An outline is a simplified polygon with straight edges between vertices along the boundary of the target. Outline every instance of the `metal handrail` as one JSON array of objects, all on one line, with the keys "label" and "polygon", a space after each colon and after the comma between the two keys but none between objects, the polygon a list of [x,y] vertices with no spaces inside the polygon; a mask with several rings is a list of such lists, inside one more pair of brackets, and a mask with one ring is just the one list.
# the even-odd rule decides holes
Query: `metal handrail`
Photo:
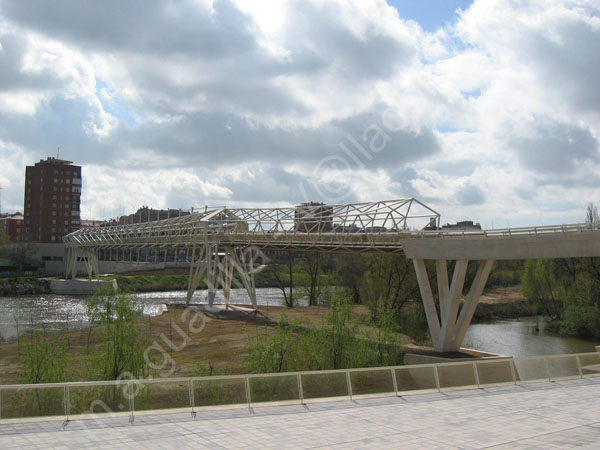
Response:
[{"label": "metal handrail", "polygon": [[[77,387],[89,387],[104,386],[127,387],[131,393],[132,385],[161,384],[187,384],[190,394],[190,406],[192,415],[196,415],[193,390],[195,383],[234,380],[238,380],[244,384],[245,398],[240,404],[253,404],[250,381],[254,379],[272,379],[286,377],[296,378],[297,396],[289,400],[304,403],[306,399],[301,378],[314,375],[340,374],[345,376],[346,384],[346,396],[351,398],[362,395],[353,385],[351,374],[360,373],[389,372],[390,380],[393,389],[388,392],[397,395],[407,391],[398,385],[397,377],[398,371],[432,370],[436,386],[409,390],[415,392],[435,390],[439,391],[460,388],[477,388],[490,385],[512,383],[516,384],[546,380],[558,380],[600,376],[600,372],[583,375],[581,359],[590,356],[594,358],[594,364],[600,364],[600,353],[596,352],[569,354],[514,358],[507,357],[473,360],[465,360],[414,365],[324,370],[304,371],[258,374],[250,374],[192,377],[141,379],[131,380],[99,381],[68,382],[58,383],[0,385],[0,420],[2,420],[2,411],[3,391],[56,388],[63,388],[64,392],[63,398],[64,414],[68,422],[70,415],[70,398],[69,389]],[[456,366],[472,367],[474,382],[447,386],[439,373]],[[483,382],[479,367],[495,363],[506,363],[512,375],[510,379],[487,383]],[[520,362],[539,361],[544,363],[545,375],[522,380],[519,371]],[[577,375],[553,375],[549,362],[558,359],[571,359],[577,369]],[[129,406],[130,420],[133,421],[135,409],[135,396],[132,396]]]}]

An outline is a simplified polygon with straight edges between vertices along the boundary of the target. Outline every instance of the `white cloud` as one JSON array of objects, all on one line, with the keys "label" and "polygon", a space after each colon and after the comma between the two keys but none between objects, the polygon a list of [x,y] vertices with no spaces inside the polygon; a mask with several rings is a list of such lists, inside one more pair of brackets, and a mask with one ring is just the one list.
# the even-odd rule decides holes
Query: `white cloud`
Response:
[{"label": "white cloud", "polygon": [[[0,0],[0,153],[5,170],[0,175],[5,203],[15,209],[22,201],[23,164],[31,164],[61,147],[61,154],[84,166],[84,217],[113,216],[144,204],[157,207],[198,207],[204,202],[244,205],[278,205],[311,199],[329,200],[328,191],[343,190],[337,197],[353,201],[416,195],[451,220],[470,218],[489,222],[579,221],[587,201],[600,201],[597,179],[600,126],[600,6],[593,0],[477,0],[452,24],[429,34],[381,0],[341,0],[290,2],[251,2],[239,0],[168,2],[162,0],[90,3],[74,8],[69,0],[23,2]],[[362,136],[377,125],[388,137],[379,151],[373,151]],[[120,195],[126,185],[128,197]]]}]

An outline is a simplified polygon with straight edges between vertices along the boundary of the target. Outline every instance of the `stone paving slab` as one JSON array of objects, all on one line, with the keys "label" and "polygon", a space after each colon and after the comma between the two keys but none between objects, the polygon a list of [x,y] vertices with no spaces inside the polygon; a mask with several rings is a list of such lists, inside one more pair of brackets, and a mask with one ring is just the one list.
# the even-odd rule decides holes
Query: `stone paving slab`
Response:
[{"label": "stone paving slab", "polygon": [[183,412],[169,414],[161,412],[136,416],[134,423],[130,424],[127,416],[72,421],[63,430],[62,421],[54,420],[23,422],[8,422],[0,424],[0,449],[75,448],[145,448],[160,449],[183,448],[222,449],[331,449],[335,448],[412,449],[434,448],[438,449],[529,448],[600,448],[600,377],[565,381],[489,387],[485,389],[461,390],[396,397],[368,398],[276,406],[270,405],[255,405],[251,408],[199,409],[195,418]]}]

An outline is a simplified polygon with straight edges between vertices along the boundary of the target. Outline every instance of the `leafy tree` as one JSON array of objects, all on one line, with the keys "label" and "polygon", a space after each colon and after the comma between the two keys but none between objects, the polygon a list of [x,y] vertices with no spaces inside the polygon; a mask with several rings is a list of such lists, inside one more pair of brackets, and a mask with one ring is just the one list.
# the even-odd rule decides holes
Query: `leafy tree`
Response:
[{"label": "leafy tree", "polygon": [[357,304],[362,302],[361,287],[362,280],[367,269],[367,262],[365,256],[361,254],[348,253],[338,257],[335,259],[337,271],[338,285],[342,286],[353,303]]},{"label": "leafy tree", "polygon": [[32,384],[61,382],[66,380],[66,342],[65,338],[57,333],[48,333],[43,329],[35,325],[30,337],[19,337],[20,356],[19,360],[20,366],[20,377],[23,383]]},{"label": "leafy tree", "polygon": [[561,319],[563,306],[560,297],[560,286],[555,273],[555,266],[554,261],[550,260],[538,259],[540,260],[528,260],[525,267],[522,284],[522,292],[526,299],[541,310],[551,320]]},{"label": "leafy tree", "polygon": [[111,380],[121,379],[125,375],[136,378],[143,376],[146,370],[146,364],[144,360],[144,350],[148,340],[147,331],[138,329],[137,323],[142,311],[133,297],[125,294],[118,294],[111,291],[103,291],[94,296],[88,307],[88,312],[92,323],[99,326],[103,335],[103,342],[104,350],[97,358],[96,365],[100,379]]},{"label": "leafy tree", "polygon": [[299,265],[300,274],[303,279],[303,285],[302,289],[303,293],[309,299],[309,306],[317,305],[323,292],[322,275],[322,270],[321,266],[322,260],[322,255],[318,252],[305,252]]},{"label": "leafy tree", "polygon": [[[19,336],[18,343],[20,348],[19,355],[19,373],[22,383],[30,384],[51,383],[66,381],[66,343],[65,338],[57,333],[46,333],[45,329],[35,326],[30,337]],[[62,390],[49,388],[29,390],[22,392],[20,400],[22,406],[32,414],[46,415],[61,408],[62,402]]]},{"label": "leafy tree", "polygon": [[398,317],[402,308],[409,302],[420,302],[419,288],[412,262],[403,255],[377,255],[368,257],[368,266],[361,283],[361,297],[371,310],[373,318],[377,318],[379,309],[392,310]]}]

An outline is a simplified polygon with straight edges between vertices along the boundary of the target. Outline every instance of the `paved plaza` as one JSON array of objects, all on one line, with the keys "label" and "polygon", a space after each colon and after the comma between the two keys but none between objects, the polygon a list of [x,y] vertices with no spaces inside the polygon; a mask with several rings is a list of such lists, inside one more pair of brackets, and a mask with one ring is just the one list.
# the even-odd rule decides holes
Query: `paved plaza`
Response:
[{"label": "paved plaza", "polygon": [[600,378],[593,378],[523,385],[500,386],[484,389],[415,394],[401,397],[385,397],[310,403],[306,405],[255,406],[251,408],[201,409],[194,420],[189,413],[156,413],[136,416],[133,424],[128,423],[127,417],[104,418],[100,420],[74,420],[63,429],[62,421],[6,422],[0,425],[0,448],[155,448],[260,449],[301,448],[374,448],[407,449],[440,448],[447,449],[496,448],[600,448]]}]

